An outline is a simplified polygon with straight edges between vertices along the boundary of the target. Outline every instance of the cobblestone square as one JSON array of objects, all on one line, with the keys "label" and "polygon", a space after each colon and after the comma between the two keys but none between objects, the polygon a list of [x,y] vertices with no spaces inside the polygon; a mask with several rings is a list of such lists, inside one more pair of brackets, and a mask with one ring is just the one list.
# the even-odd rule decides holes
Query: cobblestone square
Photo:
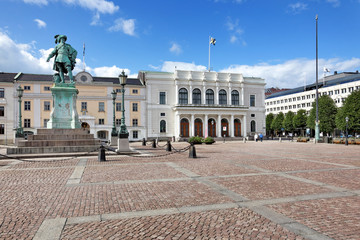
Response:
[{"label": "cobblestone square", "polygon": [[[138,152],[129,156],[109,154],[106,162],[99,162],[96,156],[15,160],[9,159],[0,159],[0,239],[185,239],[360,239],[360,169],[359,146],[353,146],[271,141],[242,143],[244,142],[218,142],[212,145],[196,145],[197,158],[189,158],[189,150],[166,152],[162,142],[154,150],[151,145],[143,146],[139,143],[131,143],[131,147]],[[173,143],[174,149],[181,150],[188,146],[188,143]]]}]

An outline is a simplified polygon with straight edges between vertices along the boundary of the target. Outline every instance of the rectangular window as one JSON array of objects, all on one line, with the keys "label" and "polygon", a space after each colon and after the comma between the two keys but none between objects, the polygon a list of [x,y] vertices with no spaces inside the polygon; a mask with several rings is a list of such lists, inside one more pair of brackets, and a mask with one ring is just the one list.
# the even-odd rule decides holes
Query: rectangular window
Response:
[{"label": "rectangular window", "polygon": [[346,93],[346,88],[342,88],[344,89],[341,89],[341,93]]},{"label": "rectangular window", "polygon": [[117,94],[118,93],[121,93],[121,89],[116,89]]},{"label": "rectangular window", "polygon": [[44,91],[50,91],[50,87],[48,86],[44,86]]},{"label": "rectangular window", "polygon": [[117,112],[121,111],[121,103],[116,103],[116,110]]},{"label": "rectangular window", "polygon": [[287,100],[290,102],[292,102],[292,99],[290,98]]},{"label": "rectangular window", "polygon": [[339,90],[335,90],[335,94],[339,94]]},{"label": "rectangular window", "polygon": [[159,104],[166,104],[166,93],[164,92],[160,92],[159,95]]},{"label": "rectangular window", "polygon": [[160,113],[160,116],[165,116],[165,113]]},{"label": "rectangular window", "polygon": [[0,98],[4,98],[5,97],[4,88],[0,88]]},{"label": "rectangular window", "polygon": [[250,95],[250,106],[254,107],[255,105],[255,95]]},{"label": "rectangular window", "polygon": [[289,105],[289,109],[292,109],[292,107],[293,106]]},{"label": "rectangular window", "polygon": [[132,106],[132,110],[133,112],[137,112],[138,110],[138,103],[133,103]]},{"label": "rectangular window", "polygon": [[44,111],[50,111],[50,101],[44,101]]},{"label": "rectangular window", "polygon": [[299,97],[297,97],[297,100],[300,101],[302,99]]},{"label": "rectangular window", "polygon": [[315,94],[310,95],[313,97],[311,98],[315,98]]},{"label": "rectangular window", "polygon": [[100,125],[104,125],[104,119],[99,119],[98,124]]},{"label": "rectangular window", "polygon": [[0,124],[0,133],[2,136],[5,132],[5,125],[4,124]]},{"label": "rectangular window", "polygon": [[310,95],[305,96],[308,98],[306,99],[310,99]]},{"label": "rectangular window", "polygon": [[87,112],[87,102],[81,102],[81,112]]},{"label": "rectangular window", "polygon": [[302,107],[305,107],[305,103],[302,103]]},{"label": "rectangular window", "polygon": [[310,107],[312,105],[309,103],[307,103],[307,107]]},{"label": "rectangular window", "polygon": [[48,124],[49,119],[45,119],[43,120],[44,126],[45,127],[47,127],[47,122]]},{"label": "rectangular window", "polygon": [[138,137],[138,131],[133,131],[133,139],[137,139]]},{"label": "rectangular window", "polygon": [[31,126],[31,119],[24,119],[24,127],[26,128],[30,128]]},{"label": "rectangular window", "polygon": [[121,119],[116,119],[115,122],[116,126],[120,126],[121,124]]},{"label": "rectangular window", "polygon": [[293,101],[296,101],[296,97],[293,97]]},{"label": "rectangular window", "polygon": [[24,110],[26,111],[30,111],[31,109],[31,102],[29,101],[24,101]]},{"label": "rectangular window", "polygon": [[333,91],[329,91],[328,93],[330,96],[333,95]]},{"label": "rectangular window", "polygon": [[134,94],[138,94],[138,89],[132,89],[132,93]]},{"label": "rectangular window", "polygon": [[99,102],[99,112],[105,112],[105,107],[104,102]]},{"label": "rectangular window", "polygon": [[321,94],[326,95],[327,95],[327,92],[324,92]]},{"label": "rectangular window", "polygon": [[138,119],[132,119],[132,126],[138,126]]},{"label": "rectangular window", "polygon": [[349,87],[349,91],[350,93],[354,91],[354,88],[353,87]]},{"label": "rectangular window", "polygon": [[4,117],[5,111],[5,107],[4,106],[0,106],[0,117]]},{"label": "rectangular window", "polygon": [[305,96],[302,96],[302,100],[305,100]]},{"label": "rectangular window", "polygon": [[26,91],[30,91],[31,90],[31,86],[24,86],[24,90]]}]

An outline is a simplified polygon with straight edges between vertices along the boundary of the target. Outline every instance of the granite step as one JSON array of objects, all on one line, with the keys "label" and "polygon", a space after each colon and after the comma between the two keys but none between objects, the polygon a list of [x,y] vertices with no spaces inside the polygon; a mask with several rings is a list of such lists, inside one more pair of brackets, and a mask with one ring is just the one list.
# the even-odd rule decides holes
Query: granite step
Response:
[{"label": "granite step", "polygon": [[94,139],[94,135],[92,134],[76,134],[78,135],[67,134],[57,135],[59,134],[53,135],[48,135],[43,134],[39,135],[28,135],[28,141],[36,141],[43,140],[47,141],[52,140],[83,140]]},{"label": "granite step", "polygon": [[83,152],[87,153],[92,152],[96,152],[100,149],[99,148],[100,145],[94,145],[90,146],[66,146],[46,147],[27,147],[9,148],[7,149],[7,153],[8,155],[17,154],[39,154],[58,153],[64,153],[79,152]]},{"label": "granite step", "polygon": [[101,143],[99,139],[78,139],[76,140],[46,140],[48,141],[41,140],[23,141],[19,141],[18,143],[18,147],[46,147],[65,146],[86,146],[95,145],[99,146]]}]

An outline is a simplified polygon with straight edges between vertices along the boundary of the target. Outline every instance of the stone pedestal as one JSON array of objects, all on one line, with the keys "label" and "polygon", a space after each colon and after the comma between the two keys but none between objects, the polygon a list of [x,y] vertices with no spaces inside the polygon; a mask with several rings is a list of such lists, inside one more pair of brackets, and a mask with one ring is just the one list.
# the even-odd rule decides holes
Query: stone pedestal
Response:
[{"label": "stone pedestal", "polygon": [[119,153],[125,153],[132,152],[129,147],[129,142],[128,138],[118,138],[117,142],[118,144],[118,149],[115,150]]},{"label": "stone pedestal", "polygon": [[51,89],[53,98],[53,106],[49,122],[47,124],[47,128],[54,129],[72,129],[81,128],[81,126],[78,115],[76,107],[76,103],[78,91],[75,87],[75,83],[55,83]]}]

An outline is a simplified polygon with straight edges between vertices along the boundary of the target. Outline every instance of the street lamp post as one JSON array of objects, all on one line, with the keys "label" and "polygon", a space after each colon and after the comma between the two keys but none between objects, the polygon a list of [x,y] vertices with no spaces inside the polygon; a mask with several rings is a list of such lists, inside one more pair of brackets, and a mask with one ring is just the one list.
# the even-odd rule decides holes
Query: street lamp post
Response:
[{"label": "street lamp post", "polygon": [[127,76],[123,70],[122,72],[119,76],[120,84],[122,87],[121,91],[122,93],[122,100],[121,107],[122,115],[120,129],[118,133],[118,147],[117,152],[131,152],[130,148],[129,147],[129,142],[128,138],[129,134],[126,127],[125,122],[125,96],[124,98],[125,92],[125,88],[127,77]]},{"label": "street lamp post", "polygon": [[316,114],[315,131],[315,143],[317,143],[319,141],[320,137],[319,121],[318,106],[318,15],[316,15]]},{"label": "street lamp post", "polygon": [[347,117],[345,118],[346,122],[346,137],[345,144],[347,147],[348,143],[348,124],[349,118]]},{"label": "street lamp post", "polygon": [[16,130],[16,137],[19,138],[24,137],[24,134],[22,126],[22,121],[21,104],[22,100],[21,99],[23,95],[23,91],[25,91],[20,87],[22,86],[18,86],[17,90],[16,88],[18,98],[19,108],[19,117],[18,128]]},{"label": "street lamp post", "polygon": [[115,119],[116,119],[115,114],[115,102],[117,95],[117,94],[115,90],[114,89],[111,93],[112,98],[113,102],[113,125],[111,135],[112,137],[116,137],[118,134],[116,130]]},{"label": "street lamp post", "polygon": [[120,83],[122,87],[121,91],[122,93],[122,100],[121,107],[122,115],[120,129],[118,136],[120,138],[128,138],[129,133],[128,133],[125,122],[125,106],[124,108],[125,102],[124,98],[125,92],[125,88],[127,77],[127,76],[123,70],[120,76],[119,75],[120,81]]}]

